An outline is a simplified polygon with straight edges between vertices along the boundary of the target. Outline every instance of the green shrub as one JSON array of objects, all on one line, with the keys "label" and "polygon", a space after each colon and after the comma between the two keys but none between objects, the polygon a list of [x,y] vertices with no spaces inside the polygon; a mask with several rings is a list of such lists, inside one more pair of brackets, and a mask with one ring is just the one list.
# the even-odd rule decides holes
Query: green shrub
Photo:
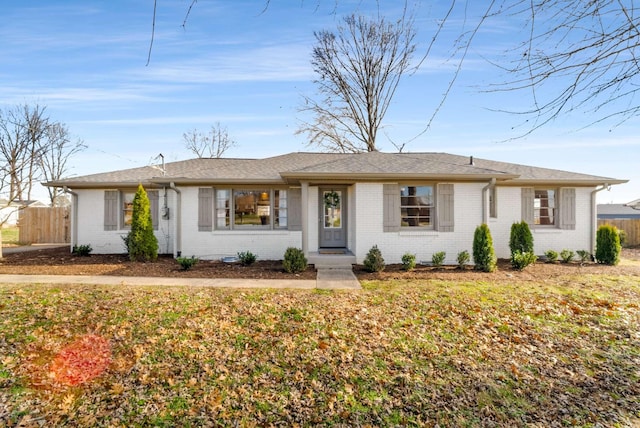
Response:
[{"label": "green shrub", "polygon": [[437,252],[432,255],[432,265],[435,267],[441,267],[444,263],[444,261],[446,257],[446,252],[442,251],[438,252]]},{"label": "green shrub", "polygon": [[619,263],[620,259],[621,246],[619,233],[616,227],[609,225],[603,225],[598,228],[596,236],[596,251],[595,258],[598,263],[610,265],[616,265]]},{"label": "green shrub", "polygon": [[283,266],[284,270],[288,273],[298,273],[302,272],[307,269],[307,265],[308,263],[303,251],[300,249],[292,247],[288,247],[285,252],[283,262]]},{"label": "green shrub", "polygon": [[544,252],[546,259],[547,264],[548,263],[553,263],[557,262],[559,256],[557,252],[553,250],[548,250]]},{"label": "green shrub", "polygon": [[372,272],[378,272],[383,271],[385,267],[385,263],[380,250],[378,248],[375,244],[369,251],[366,256],[363,264],[367,271]]},{"label": "green shrub", "polygon": [[181,269],[185,271],[189,270],[199,262],[199,259],[193,256],[191,257],[177,257],[176,260],[179,265],[180,265]]},{"label": "green shrub", "polygon": [[414,269],[416,265],[416,255],[408,252],[403,255],[401,259],[402,263],[402,269],[406,271],[410,271]]},{"label": "green shrub", "polygon": [[157,239],[154,234],[150,209],[150,203],[147,194],[142,185],[139,185],[133,200],[133,207],[131,229],[127,236],[123,238],[128,251],[129,257],[132,261],[151,261],[157,259],[158,251],[158,244]]},{"label": "green shrub", "polygon": [[620,245],[623,247],[625,247],[627,243],[627,236],[625,231],[621,229],[620,228],[618,232],[620,240]]},{"label": "green shrub", "polygon": [[91,245],[86,244],[88,245],[74,245],[73,249],[72,250],[72,254],[76,255],[77,256],[89,256],[93,249],[92,249]]},{"label": "green shrub", "polygon": [[580,262],[583,263],[584,263],[591,260],[591,254],[589,251],[585,250],[577,250],[576,252],[580,258]]},{"label": "green shrub", "polygon": [[570,263],[573,259],[575,256],[575,252],[571,250],[567,249],[563,249],[560,253],[560,257],[563,263]]},{"label": "green shrub", "polygon": [[468,251],[466,250],[462,250],[464,251],[459,252],[457,256],[457,261],[459,270],[460,269],[465,269],[470,260],[470,255]]},{"label": "green shrub", "polygon": [[477,227],[474,233],[473,248],[473,256],[475,267],[478,270],[486,272],[492,272],[496,270],[497,264],[497,260],[496,258],[491,235],[489,227],[484,223]]},{"label": "green shrub", "polygon": [[535,263],[538,257],[532,252],[521,252],[517,250],[511,255],[511,263],[512,267],[516,269],[521,271],[529,265]]},{"label": "green shrub", "polygon": [[524,221],[517,223],[513,223],[511,227],[509,244],[511,255],[518,251],[521,253],[533,253],[534,249],[533,242],[533,237],[528,224]]},{"label": "green shrub", "polygon": [[238,252],[237,255],[240,262],[242,266],[249,266],[256,262],[257,257],[256,255],[249,251],[244,251],[246,252]]}]

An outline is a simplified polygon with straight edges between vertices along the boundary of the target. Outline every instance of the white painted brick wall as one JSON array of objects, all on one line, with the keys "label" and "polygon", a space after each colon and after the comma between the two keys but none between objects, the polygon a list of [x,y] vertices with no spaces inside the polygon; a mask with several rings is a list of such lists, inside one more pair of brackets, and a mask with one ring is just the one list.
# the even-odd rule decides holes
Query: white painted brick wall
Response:
[{"label": "white painted brick wall", "polygon": [[[109,189],[89,190],[82,189],[75,191],[78,195],[78,206],[77,245],[91,245],[95,254],[116,254],[127,253],[122,238],[130,231],[125,229],[109,231],[104,231],[104,191]],[[162,220],[159,212],[159,226],[155,233],[159,246],[159,254],[171,254],[173,250],[173,244],[175,212],[171,209],[170,220]],[[173,191],[167,189],[168,203],[170,207],[175,206],[175,197]],[[159,189],[160,198],[159,203],[160,208],[164,203],[164,195],[163,190]]]},{"label": "white painted brick wall", "polygon": [[413,231],[404,229],[399,232],[391,232],[383,233],[383,208],[382,204],[383,184],[379,183],[362,183],[356,185],[355,221],[356,233],[355,246],[352,250],[356,255],[358,263],[362,263],[367,253],[373,245],[378,245],[387,263],[400,263],[402,255],[407,252],[415,254],[418,261],[430,261],[433,254],[440,251],[446,251],[446,263],[456,263],[458,251],[466,250],[471,253],[474,228],[481,222],[481,190],[484,184],[454,184],[454,192],[455,232],[421,231]]},{"label": "white painted brick wall", "polygon": [[182,255],[188,257],[194,255],[203,259],[219,259],[225,256],[233,256],[242,251],[250,251],[257,255],[258,259],[269,260],[281,260],[287,247],[292,246],[300,248],[301,244],[301,232],[284,230],[228,230],[198,231],[198,187],[181,187],[183,205],[182,220],[183,224],[182,233]]},{"label": "white painted brick wall", "polygon": [[[542,256],[546,250],[554,250],[559,252],[563,249],[590,251],[591,243],[591,188],[576,188],[576,230],[562,230],[558,228],[545,226],[532,226],[531,229],[534,240],[534,253]],[[510,258],[509,243],[511,224],[521,221],[521,187],[498,187],[498,218],[489,220],[488,224],[490,228],[496,253],[499,258]]]},{"label": "white painted brick wall", "polygon": [[[464,249],[472,255],[473,236],[476,227],[482,223],[482,189],[486,183],[454,183],[455,201],[455,232],[450,232],[401,230],[401,232],[383,233],[382,183],[362,183],[354,186],[356,195],[354,215],[355,243],[351,248],[357,257],[358,263],[362,263],[368,251],[374,245],[378,245],[387,263],[400,263],[402,255],[406,252],[416,254],[417,260],[430,262],[433,254],[439,251],[446,251],[446,264],[456,264],[457,254]],[[532,227],[535,254],[542,255],[547,250],[552,249],[559,252],[565,248],[576,250],[590,248],[590,188],[576,188],[576,230],[562,230],[555,228]],[[488,220],[497,257],[506,258],[510,257],[509,242],[510,231],[512,223],[521,221],[521,189],[517,187],[498,187],[498,218]]]},{"label": "white painted brick wall", "polygon": [[[383,183],[361,183],[349,187],[348,224],[348,246],[356,255],[361,264],[372,245],[378,245],[387,263],[399,263],[404,252],[415,253],[418,261],[430,261],[434,252],[443,251],[447,252],[446,263],[455,265],[458,252],[466,249],[471,254],[474,230],[482,221],[482,189],[486,183],[455,183],[455,232],[421,231],[403,230],[399,232],[383,233]],[[198,187],[182,187],[182,256],[194,255],[206,259],[214,259],[235,254],[240,251],[251,251],[263,259],[280,260],[288,246],[301,248],[302,232],[285,230],[227,231],[198,232]],[[77,190],[79,214],[78,219],[78,245],[90,244],[96,253],[124,253],[125,249],[122,241],[128,230],[104,231],[104,190]],[[573,250],[590,249],[591,188],[576,188],[576,230],[562,230],[551,228],[533,228],[535,253],[539,255],[550,249],[557,251],[567,248]],[[498,218],[488,220],[497,256],[501,258],[509,258],[508,244],[511,225],[521,220],[521,190],[517,187],[497,187]],[[176,234],[176,193],[167,188],[167,200],[170,210],[170,220],[162,220],[156,233],[161,253],[175,253],[174,242]],[[318,249],[318,187],[309,186],[308,232],[309,251]],[[164,202],[164,194],[160,188],[160,208]]]}]

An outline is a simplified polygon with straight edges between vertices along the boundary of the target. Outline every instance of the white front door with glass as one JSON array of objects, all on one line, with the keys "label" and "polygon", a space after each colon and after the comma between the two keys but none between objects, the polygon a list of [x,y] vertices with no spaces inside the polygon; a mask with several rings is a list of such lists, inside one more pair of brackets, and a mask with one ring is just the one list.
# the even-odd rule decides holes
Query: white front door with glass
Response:
[{"label": "white front door with glass", "polygon": [[320,188],[320,218],[319,243],[321,248],[344,248],[347,244],[346,199],[346,188]]}]

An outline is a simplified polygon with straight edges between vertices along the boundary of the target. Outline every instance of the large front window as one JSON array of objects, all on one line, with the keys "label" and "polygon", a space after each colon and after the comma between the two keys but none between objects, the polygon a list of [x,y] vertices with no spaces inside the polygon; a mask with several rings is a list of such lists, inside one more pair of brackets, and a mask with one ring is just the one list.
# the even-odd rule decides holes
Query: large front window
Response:
[{"label": "large front window", "polygon": [[216,189],[215,206],[215,229],[259,229],[286,228],[288,211],[287,202],[287,190],[260,189]]},{"label": "large front window", "polygon": [[403,185],[401,188],[401,227],[412,227],[433,228],[434,224],[434,187],[430,185],[413,186],[411,185]]},{"label": "large front window", "polygon": [[534,189],[534,225],[556,225],[556,201],[555,199],[556,191],[551,189]]}]

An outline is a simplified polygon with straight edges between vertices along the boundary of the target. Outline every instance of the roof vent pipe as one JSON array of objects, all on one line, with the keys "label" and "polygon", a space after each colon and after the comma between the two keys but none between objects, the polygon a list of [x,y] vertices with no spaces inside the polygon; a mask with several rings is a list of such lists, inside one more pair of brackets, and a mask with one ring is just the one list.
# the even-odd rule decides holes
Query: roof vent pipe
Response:
[{"label": "roof vent pipe", "polygon": [[472,166],[476,164],[474,164],[474,160],[473,156],[470,156],[469,161],[469,165],[473,165]]}]

